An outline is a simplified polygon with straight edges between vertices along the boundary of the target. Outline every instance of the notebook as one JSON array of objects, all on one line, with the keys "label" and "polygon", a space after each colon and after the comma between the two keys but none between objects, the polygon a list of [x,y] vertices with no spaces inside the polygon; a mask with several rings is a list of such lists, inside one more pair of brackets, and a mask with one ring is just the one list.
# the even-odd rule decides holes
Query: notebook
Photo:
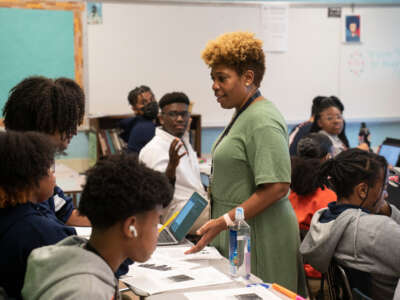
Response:
[{"label": "notebook", "polygon": [[183,208],[181,210],[173,222],[159,234],[158,239],[157,245],[170,245],[177,244],[182,241],[193,225],[202,212],[206,207],[208,203],[205,199],[196,192],[194,192]]},{"label": "notebook", "polygon": [[382,144],[379,150],[379,155],[384,156],[388,163],[394,167],[399,166],[400,166],[400,140],[396,139],[388,138],[386,138],[384,142]]}]

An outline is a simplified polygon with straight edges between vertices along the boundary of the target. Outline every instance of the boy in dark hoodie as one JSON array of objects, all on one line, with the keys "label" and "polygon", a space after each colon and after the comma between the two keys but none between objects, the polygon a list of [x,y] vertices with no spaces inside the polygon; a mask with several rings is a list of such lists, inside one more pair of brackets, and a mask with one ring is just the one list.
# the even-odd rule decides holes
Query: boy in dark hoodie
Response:
[{"label": "boy in dark hoodie", "polygon": [[167,206],[172,198],[172,190],[165,175],[150,169],[139,163],[135,154],[122,154],[110,156],[98,162],[95,166],[88,171],[86,184],[84,188],[78,210],[89,219],[93,227],[92,235],[89,240],[75,236],[69,237],[55,245],[36,249],[30,255],[22,294],[25,299],[40,300],[49,299],[120,299],[118,287],[118,281],[114,274],[123,261],[128,258],[140,262],[144,262],[150,257],[156,246],[158,234],[158,225],[162,208]]},{"label": "boy in dark hoodie", "polygon": [[400,253],[398,249],[400,242],[400,211],[385,201],[387,181],[387,161],[381,156],[358,149],[350,149],[325,162],[321,167],[319,175],[322,183],[334,190],[337,195],[337,202],[331,202],[327,207],[316,212],[312,219],[310,229],[300,247],[300,251],[308,262],[315,268],[322,272],[326,272],[333,258],[339,264],[349,269],[353,269],[364,272],[369,281],[357,288],[375,300],[393,299],[395,289],[400,276]]}]

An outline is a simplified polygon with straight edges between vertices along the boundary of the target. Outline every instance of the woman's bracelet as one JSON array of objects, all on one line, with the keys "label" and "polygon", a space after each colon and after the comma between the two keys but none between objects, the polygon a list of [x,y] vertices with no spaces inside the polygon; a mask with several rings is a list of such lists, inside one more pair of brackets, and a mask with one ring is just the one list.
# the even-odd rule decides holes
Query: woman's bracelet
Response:
[{"label": "woman's bracelet", "polygon": [[229,215],[229,213],[225,213],[223,216],[226,224],[228,227],[233,226],[234,226],[234,222],[232,220]]}]

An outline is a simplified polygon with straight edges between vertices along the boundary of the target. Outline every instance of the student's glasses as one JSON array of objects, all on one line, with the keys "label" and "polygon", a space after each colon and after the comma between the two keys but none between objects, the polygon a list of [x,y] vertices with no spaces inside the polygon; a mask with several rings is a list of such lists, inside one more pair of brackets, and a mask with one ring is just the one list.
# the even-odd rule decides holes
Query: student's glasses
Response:
[{"label": "student's glasses", "polygon": [[341,115],[332,116],[334,115],[328,115],[326,116],[321,116],[321,119],[323,119],[329,122],[336,121],[334,120],[339,120],[339,121],[343,120],[343,116]]},{"label": "student's glasses", "polygon": [[177,119],[179,115],[182,119],[187,119],[189,116],[190,115],[188,111],[179,111],[181,112],[175,111],[170,111],[166,112],[162,112],[162,114],[166,115],[172,119]]}]

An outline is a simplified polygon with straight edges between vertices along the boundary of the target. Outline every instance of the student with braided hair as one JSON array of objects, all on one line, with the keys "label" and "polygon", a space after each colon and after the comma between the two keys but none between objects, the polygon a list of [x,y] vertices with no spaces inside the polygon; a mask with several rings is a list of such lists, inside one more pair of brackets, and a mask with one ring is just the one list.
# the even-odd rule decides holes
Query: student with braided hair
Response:
[{"label": "student with braided hair", "polygon": [[[400,276],[400,253],[398,249],[400,242],[400,211],[385,201],[387,180],[387,161],[381,156],[358,149],[351,149],[341,153],[334,158],[329,160],[322,165],[319,173],[320,183],[331,187],[337,193],[337,202],[330,203],[327,208],[321,209],[314,214],[309,231],[301,245],[300,250],[307,261],[319,271],[326,272],[332,260],[341,265],[349,271],[350,283],[375,300],[386,299],[393,299],[395,289]],[[366,280],[361,285],[356,283],[361,279]]]}]

